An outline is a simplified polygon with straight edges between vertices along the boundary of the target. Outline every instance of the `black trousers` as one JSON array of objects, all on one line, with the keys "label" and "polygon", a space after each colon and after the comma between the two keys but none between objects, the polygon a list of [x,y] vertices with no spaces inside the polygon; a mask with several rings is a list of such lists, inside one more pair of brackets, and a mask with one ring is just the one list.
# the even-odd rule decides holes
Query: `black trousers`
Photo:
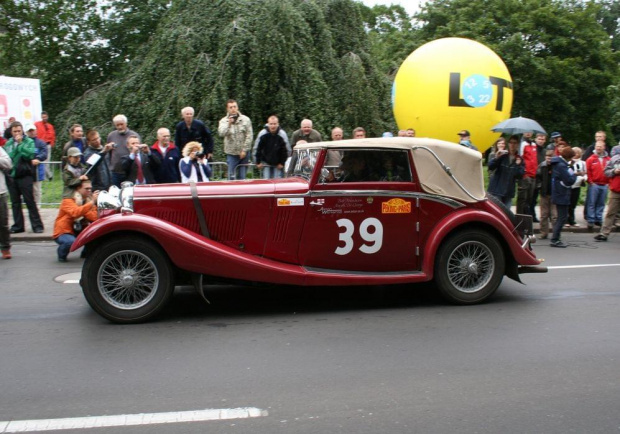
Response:
[{"label": "black trousers", "polygon": [[31,226],[33,230],[43,230],[44,226],[34,199],[33,192],[33,176],[26,176],[26,177],[14,179],[9,183],[9,192],[12,204],[13,224],[10,228],[15,231],[25,231],[25,225],[22,207],[22,197],[28,209]]}]

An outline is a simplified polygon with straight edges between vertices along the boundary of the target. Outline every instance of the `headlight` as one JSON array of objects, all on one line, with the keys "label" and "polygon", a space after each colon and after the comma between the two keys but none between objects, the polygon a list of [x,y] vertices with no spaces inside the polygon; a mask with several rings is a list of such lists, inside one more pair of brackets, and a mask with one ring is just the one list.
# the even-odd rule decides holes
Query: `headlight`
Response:
[{"label": "headlight", "polygon": [[101,191],[98,196],[97,203],[99,214],[106,210],[111,210],[125,212],[133,212],[133,183],[129,182],[124,182],[122,185],[122,190],[115,186],[111,186],[108,191]]},{"label": "headlight", "polygon": [[121,191],[120,198],[122,205],[121,212],[126,213],[126,212],[133,213],[133,203],[134,187],[134,183],[126,181],[121,184]]}]

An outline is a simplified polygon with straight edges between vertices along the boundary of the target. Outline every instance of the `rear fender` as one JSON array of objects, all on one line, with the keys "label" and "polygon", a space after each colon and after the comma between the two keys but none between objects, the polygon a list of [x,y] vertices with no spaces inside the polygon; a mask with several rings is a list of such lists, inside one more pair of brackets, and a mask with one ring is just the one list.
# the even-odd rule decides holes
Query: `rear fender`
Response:
[{"label": "rear fender", "polygon": [[[516,265],[539,265],[540,263],[533,253],[523,248],[519,241],[508,228],[512,225],[501,220],[496,216],[487,212],[476,210],[461,210],[447,216],[436,224],[433,230],[429,235],[424,246],[424,265],[423,272],[429,276],[433,276],[434,265],[436,258],[436,253],[444,239],[456,230],[471,228],[473,224],[480,229],[486,227],[493,230],[502,236],[497,240],[503,245],[507,246],[514,259]],[[511,278],[513,273],[509,273]]]}]

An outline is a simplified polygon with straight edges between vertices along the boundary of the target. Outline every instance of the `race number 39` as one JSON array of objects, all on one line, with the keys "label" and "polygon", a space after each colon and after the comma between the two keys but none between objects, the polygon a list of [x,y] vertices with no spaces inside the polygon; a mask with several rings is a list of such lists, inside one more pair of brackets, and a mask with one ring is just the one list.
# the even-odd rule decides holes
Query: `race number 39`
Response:
[{"label": "race number 39", "polygon": [[[383,236],[383,228],[381,222],[375,218],[367,218],[360,223],[359,230],[360,237],[366,242],[359,247],[360,251],[366,254],[373,254],[377,252],[381,249]],[[339,234],[339,241],[345,245],[339,247],[334,251],[338,255],[347,255],[354,249],[353,235],[355,231],[355,227],[352,221],[348,219],[340,219],[335,222],[341,228],[345,230]]]}]

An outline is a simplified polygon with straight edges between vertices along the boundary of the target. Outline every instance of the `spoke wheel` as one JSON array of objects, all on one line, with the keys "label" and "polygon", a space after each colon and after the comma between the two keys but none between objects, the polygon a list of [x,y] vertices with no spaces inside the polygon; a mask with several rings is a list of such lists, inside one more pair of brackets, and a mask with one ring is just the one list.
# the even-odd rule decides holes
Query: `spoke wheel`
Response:
[{"label": "spoke wheel", "polygon": [[120,309],[130,310],[140,308],[147,304],[155,296],[159,281],[159,274],[154,263],[148,256],[133,250],[124,250],[110,256],[103,262],[99,269],[97,286],[103,298],[110,304]]},{"label": "spoke wheel", "polygon": [[505,265],[504,252],[495,238],[486,232],[476,230],[459,233],[446,239],[440,248],[435,263],[435,280],[443,297],[449,301],[459,304],[472,304],[482,302],[488,298],[496,291],[503,277]]},{"label": "spoke wheel", "polygon": [[169,260],[160,247],[153,242],[135,237],[125,237],[124,239],[108,241],[98,246],[86,259],[82,273],[81,284],[86,300],[95,311],[111,321],[119,323],[132,323],[145,321],[161,311],[171,296],[174,289],[173,272]]}]

